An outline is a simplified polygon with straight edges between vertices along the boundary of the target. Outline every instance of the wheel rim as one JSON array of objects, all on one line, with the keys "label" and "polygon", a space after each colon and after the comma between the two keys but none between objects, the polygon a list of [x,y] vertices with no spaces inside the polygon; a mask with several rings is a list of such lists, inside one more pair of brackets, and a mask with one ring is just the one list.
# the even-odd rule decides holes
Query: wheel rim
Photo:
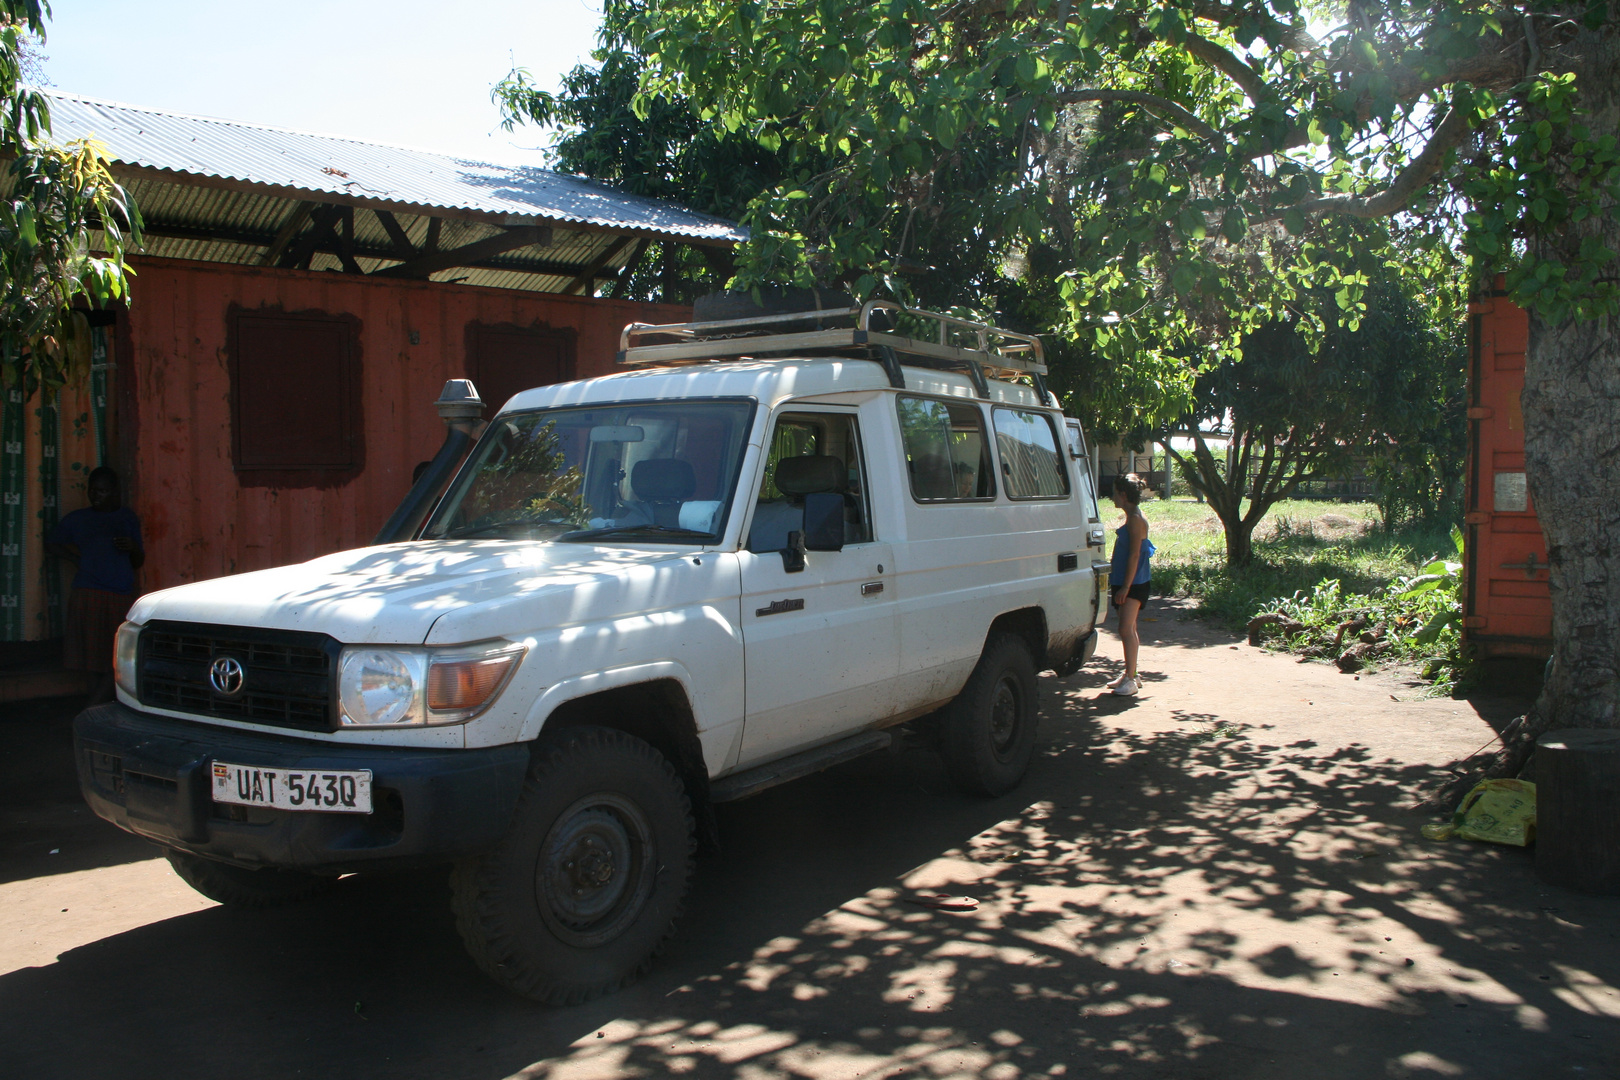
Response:
[{"label": "wheel rim", "polygon": [[991,705],[990,726],[991,749],[999,760],[1007,760],[1017,739],[1023,711],[1022,689],[1011,674],[1002,677],[997,683]]},{"label": "wheel rim", "polygon": [[577,801],[557,817],[542,844],[536,869],[536,895],[541,915],[552,931],[563,941],[581,947],[597,947],[618,937],[636,921],[650,893],[653,880],[654,845],[650,825],[638,806],[616,793],[596,793]]}]

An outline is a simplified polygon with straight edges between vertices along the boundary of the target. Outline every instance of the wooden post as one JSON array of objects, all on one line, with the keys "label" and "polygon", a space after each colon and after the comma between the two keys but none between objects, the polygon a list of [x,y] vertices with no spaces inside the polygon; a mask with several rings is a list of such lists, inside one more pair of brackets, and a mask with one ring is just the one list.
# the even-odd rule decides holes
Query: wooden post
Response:
[{"label": "wooden post", "polygon": [[1584,892],[1620,896],[1620,730],[1580,728],[1549,732],[1538,739],[1535,754],[1537,818],[1536,871],[1544,881]]}]

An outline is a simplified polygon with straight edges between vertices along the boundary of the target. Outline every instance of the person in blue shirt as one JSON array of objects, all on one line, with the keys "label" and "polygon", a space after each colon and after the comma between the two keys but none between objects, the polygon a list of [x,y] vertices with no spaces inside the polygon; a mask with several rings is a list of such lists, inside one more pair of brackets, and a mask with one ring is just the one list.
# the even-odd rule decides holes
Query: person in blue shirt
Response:
[{"label": "person in blue shirt", "polygon": [[91,690],[89,705],[113,699],[113,654],[116,632],[136,597],[135,571],[145,562],[139,520],[134,512],[121,505],[118,474],[104,465],[91,471],[86,485],[91,506],[66,514],[45,539],[47,550],[76,564],[64,630],[63,665],[66,669],[94,672],[99,678]]},{"label": "person in blue shirt", "polygon": [[1112,502],[1126,514],[1125,522],[1117,529],[1110,570],[1110,589],[1113,607],[1118,611],[1118,632],[1123,646],[1125,669],[1122,675],[1108,684],[1113,694],[1128,697],[1136,696],[1139,691],[1137,664],[1140,642],[1137,619],[1150,594],[1151,560],[1155,548],[1148,536],[1149,526],[1138,505],[1147,485],[1140,477],[1133,473],[1115,477],[1111,494]]}]

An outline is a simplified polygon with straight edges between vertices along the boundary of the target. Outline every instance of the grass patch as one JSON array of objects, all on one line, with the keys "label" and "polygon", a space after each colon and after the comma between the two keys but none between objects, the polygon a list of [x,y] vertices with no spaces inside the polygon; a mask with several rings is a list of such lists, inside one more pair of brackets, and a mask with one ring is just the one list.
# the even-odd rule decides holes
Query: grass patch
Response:
[{"label": "grass patch", "polygon": [[1152,500],[1142,504],[1155,547],[1153,577],[1155,594],[1197,598],[1206,617],[1234,629],[1243,627],[1256,613],[1300,592],[1310,594],[1322,581],[1339,580],[1342,594],[1380,595],[1400,577],[1412,575],[1434,558],[1449,555],[1453,548],[1447,531],[1415,528],[1389,533],[1382,529],[1375,504],[1293,500],[1278,503],[1255,529],[1252,565],[1234,571],[1226,566],[1224,536],[1219,520],[1207,506],[1184,498],[1171,501]]}]

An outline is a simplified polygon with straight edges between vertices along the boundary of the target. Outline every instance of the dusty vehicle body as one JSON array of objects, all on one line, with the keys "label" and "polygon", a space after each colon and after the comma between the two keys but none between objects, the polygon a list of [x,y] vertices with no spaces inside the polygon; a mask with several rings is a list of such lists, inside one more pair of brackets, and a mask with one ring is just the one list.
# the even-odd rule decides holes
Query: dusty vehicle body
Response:
[{"label": "dusty vehicle body", "polygon": [[[1078,422],[1064,418],[1040,382],[1038,342],[934,315],[934,342],[873,330],[873,305],[843,314],[848,325],[807,331],[778,319],[626,329],[623,374],[521,392],[498,413],[413,538],[143,596],[119,635],[118,702],[84,712],[76,724],[82,790],[97,814],[165,846],[179,874],[210,897],[250,906],[294,900],[328,886],[337,874],[404,862],[451,862],[460,930],[479,965],[508,987],[543,1000],[568,1003],[611,989],[644,970],[672,926],[712,806],[889,744],[901,730],[928,735],[964,789],[994,795],[1018,783],[1034,750],[1037,670],[1074,671],[1095,649],[1103,537]],[[945,342],[966,332],[971,349]]]}]

